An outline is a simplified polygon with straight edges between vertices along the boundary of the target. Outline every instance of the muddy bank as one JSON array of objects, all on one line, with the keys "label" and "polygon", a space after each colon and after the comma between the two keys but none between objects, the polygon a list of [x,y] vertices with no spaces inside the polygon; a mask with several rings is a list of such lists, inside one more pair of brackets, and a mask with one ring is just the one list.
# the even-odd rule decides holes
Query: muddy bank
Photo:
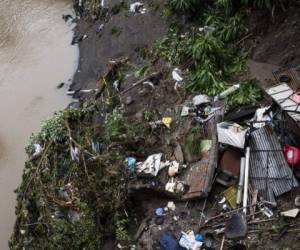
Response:
[{"label": "muddy bank", "polygon": [[[17,222],[11,240],[11,249],[19,249],[24,247],[56,249],[66,247],[77,249],[161,249],[163,244],[161,239],[166,230],[173,231],[173,249],[180,249],[178,242],[182,236],[182,231],[191,231],[190,242],[203,237],[205,243],[197,243],[208,248],[229,249],[242,238],[249,249],[265,249],[266,242],[277,247],[297,243],[290,240],[298,233],[294,230],[286,236],[280,233],[287,228],[293,230],[298,224],[299,218],[288,220],[280,216],[280,212],[293,207],[295,195],[299,195],[299,188],[295,188],[292,192],[286,193],[298,185],[291,169],[286,162],[274,129],[282,129],[276,122],[264,122],[262,129],[254,128],[252,118],[262,96],[260,91],[250,79],[254,77],[261,81],[271,79],[272,65],[250,62],[251,72],[245,83],[231,85],[244,73],[242,60],[233,45],[239,42],[240,37],[234,31],[231,37],[224,36],[230,24],[224,15],[216,30],[212,27],[198,27],[198,23],[191,23],[190,35],[186,30],[172,33],[160,47],[161,54],[149,53],[148,47],[160,35],[165,34],[168,23],[162,16],[163,29],[153,35],[146,32],[147,40],[136,32],[148,25],[158,28],[157,20],[148,20],[145,16],[156,18],[161,15],[159,6],[146,14],[154,6],[146,4],[135,13],[129,13],[129,6],[119,5],[103,10],[104,25],[93,16],[86,17],[83,12],[76,34],[81,50],[82,61],[72,89],[99,88],[95,95],[91,94],[80,103],[79,108],[65,110],[44,124],[40,133],[33,137],[27,150],[29,156],[23,176],[23,181],[18,190]],[[240,163],[236,160],[234,175],[226,167],[225,153],[234,151],[234,157],[241,161],[241,156],[249,156],[250,149],[245,150],[245,145],[255,140],[245,135],[248,128],[251,135],[262,133],[274,139],[278,156],[288,176],[280,175],[280,182],[292,184],[280,186],[278,196],[284,194],[287,199],[278,198],[278,206],[268,203],[275,198],[269,186],[269,171],[261,177],[266,180],[264,188],[258,187],[251,181],[251,187],[245,186],[245,195],[251,196],[252,202],[242,223],[249,224],[249,234],[243,229],[239,236],[230,238],[226,232],[231,213],[238,214],[234,207],[244,208],[227,188],[237,184]],[[247,104],[252,109],[246,118],[242,116],[241,126],[233,125],[243,138],[237,142],[219,141],[216,130],[217,124],[228,109]],[[220,91],[230,87],[234,91],[232,99]],[[252,153],[268,151],[262,148],[256,150],[254,144]],[[253,168],[262,163],[255,162],[256,158],[251,157]],[[274,212],[269,221],[267,208]],[[272,111],[278,115],[278,107],[272,106]],[[251,173],[251,180],[261,179]],[[187,84],[192,84],[193,88],[187,91]],[[36,150],[37,144],[43,148],[40,152]],[[216,13],[210,12],[211,17],[216,19]],[[233,22],[242,20],[235,16]],[[282,141],[289,139],[283,134]],[[197,96],[204,93],[211,96]],[[173,49],[179,52],[173,55]]]},{"label": "muddy bank", "polygon": [[277,65],[281,67],[286,66],[295,66],[300,64],[300,51],[299,47],[300,39],[300,31],[299,24],[300,20],[299,3],[293,3],[284,11],[280,11],[276,10],[273,17],[270,13],[263,11],[253,11],[253,13],[248,20],[249,32],[252,42],[252,53],[251,58],[256,61]]},{"label": "muddy bank", "polygon": [[39,130],[41,122],[51,116],[55,111],[65,108],[72,99],[65,95],[65,89],[56,89],[57,84],[68,81],[76,71],[78,56],[78,48],[69,46],[73,36],[72,28],[67,26],[61,18],[61,14],[72,10],[71,0],[43,1],[29,0],[25,1],[13,0],[2,0],[0,6],[0,96],[0,111],[1,115],[0,136],[0,196],[2,200],[0,207],[0,250],[8,250],[8,241],[14,225],[16,198],[14,191],[20,183],[26,157],[24,148],[31,134]]},{"label": "muddy bank", "polygon": [[87,35],[88,37],[79,44],[80,54],[79,66],[74,78],[73,84],[71,86],[71,90],[87,89],[99,87],[99,79],[104,73],[107,67],[107,61],[122,57],[128,57],[133,64],[137,64],[141,62],[143,55],[157,39],[161,38],[168,30],[168,22],[166,17],[164,17],[163,12],[165,1],[160,1],[154,5],[152,1],[144,1],[147,14],[133,13],[129,11],[129,6],[127,3],[123,5],[118,1],[109,1],[109,3],[105,3],[105,10],[102,11],[105,17],[100,20],[91,20],[91,18],[83,18],[79,20],[75,30],[75,36]]}]

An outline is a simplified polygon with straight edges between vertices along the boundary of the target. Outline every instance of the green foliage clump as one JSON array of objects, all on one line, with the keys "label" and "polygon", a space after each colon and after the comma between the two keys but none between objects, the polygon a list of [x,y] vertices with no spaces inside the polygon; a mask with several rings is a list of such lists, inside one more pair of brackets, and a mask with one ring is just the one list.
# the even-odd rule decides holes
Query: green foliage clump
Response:
[{"label": "green foliage clump", "polygon": [[[95,116],[99,117],[102,113],[97,109],[98,105],[104,106],[104,102],[91,104],[87,100],[80,110],[68,110],[58,113],[44,124],[40,133],[33,137],[30,143],[31,147],[35,143],[40,143],[43,147],[42,153],[29,159],[25,165],[22,182],[16,191],[18,195],[16,210],[16,221],[14,231],[10,241],[10,249],[101,249],[104,239],[114,235],[119,242],[126,243],[130,240],[127,231],[128,216],[123,212],[127,205],[126,170],[124,163],[128,150],[128,145],[133,145],[144,136],[138,125],[131,123],[124,118],[121,112],[116,110],[107,116],[106,122],[101,126],[93,122]],[[72,145],[78,148],[78,160],[72,160],[69,149]],[[100,150],[96,150],[91,141],[99,143]],[[100,132],[94,132],[102,127]]]},{"label": "green foliage clump", "polygon": [[186,12],[191,12],[195,10],[197,5],[199,2],[199,0],[170,0],[170,6],[176,11],[185,13]]},{"label": "green foliage clump", "polygon": [[125,125],[125,121],[122,114],[119,111],[115,110],[113,112],[107,115],[107,118],[105,124],[105,136],[104,136],[107,142],[110,142],[122,140],[124,138],[127,131],[127,129]]},{"label": "green foliage clump", "polygon": [[262,90],[252,81],[244,81],[246,82],[242,82],[240,87],[235,94],[229,97],[229,103],[231,106],[246,105],[251,104],[255,104],[256,102],[261,100],[263,96]]}]

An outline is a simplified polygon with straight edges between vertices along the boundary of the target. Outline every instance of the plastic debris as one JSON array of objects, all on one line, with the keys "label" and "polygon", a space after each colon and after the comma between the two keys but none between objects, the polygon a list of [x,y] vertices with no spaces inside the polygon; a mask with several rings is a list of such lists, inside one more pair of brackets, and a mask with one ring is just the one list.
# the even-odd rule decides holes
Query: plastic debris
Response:
[{"label": "plastic debris", "polygon": [[190,108],[186,106],[184,106],[182,107],[181,116],[188,116],[189,114],[189,110]]},{"label": "plastic debris", "polygon": [[240,84],[236,84],[232,86],[219,94],[218,97],[220,99],[222,99],[226,97],[234,92],[240,88]]},{"label": "plastic debris", "polygon": [[169,165],[168,174],[170,177],[174,177],[177,173],[178,175],[179,169],[179,163],[176,161],[172,161],[170,167]]},{"label": "plastic debris", "polygon": [[197,241],[195,240],[195,236],[193,232],[191,232],[188,234],[184,232],[182,232],[182,235],[179,241],[179,245],[184,248],[190,250],[200,250],[203,244],[203,242]]},{"label": "plastic debris", "polygon": [[203,236],[202,235],[198,233],[199,234],[195,234],[195,240],[198,241],[203,241]]},{"label": "plastic debris", "polygon": [[218,139],[220,143],[226,144],[239,148],[243,149],[245,144],[245,139],[248,129],[244,129],[239,125],[235,123],[226,122],[222,122],[222,123],[217,124],[217,129]]},{"label": "plastic debris", "polygon": [[173,201],[169,201],[167,205],[167,208],[171,210],[171,211],[175,211],[176,209],[175,203]]},{"label": "plastic debris", "polygon": [[284,216],[285,217],[289,217],[293,218],[297,217],[298,214],[300,210],[299,208],[295,208],[295,209],[288,210],[280,213],[280,215]]},{"label": "plastic debris", "polygon": [[225,231],[225,235],[227,239],[242,239],[246,236],[247,232],[247,224],[246,217],[244,213],[235,213],[237,214],[233,214],[231,218],[229,220],[226,225]]},{"label": "plastic debris", "polygon": [[181,74],[181,71],[177,68],[176,68],[172,71],[172,75],[173,79],[177,82],[179,82],[183,81],[183,79],[180,74]]},{"label": "plastic debris", "polygon": [[157,208],[155,211],[156,216],[160,217],[164,215],[164,211],[165,212],[163,208]]},{"label": "plastic debris", "polygon": [[199,28],[199,32],[202,32],[200,33],[204,32],[211,33],[215,31],[215,27],[211,26],[203,26],[205,27],[201,27]]},{"label": "plastic debris", "polygon": [[40,144],[33,144],[34,147],[34,151],[33,156],[36,156],[40,154],[43,150],[43,149]]},{"label": "plastic debris", "polygon": [[147,174],[150,174],[154,176],[157,176],[158,172],[168,164],[162,163],[161,163],[162,152],[157,154],[149,155],[145,162],[139,162],[136,164],[137,172],[143,172]]},{"label": "plastic debris", "polygon": [[170,128],[172,121],[172,117],[163,117],[162,122],[167,128]]},{"label": "plastic debris", "polygon": [[237,188],[236,186],[232,186],[230,187],[224,191],[224,195],[230,206],[234,209],[236,209],[237,192]]},{"label": "plastic debris", "polygon": [[198,106],[202,104],[206,104],[211,102],[210,96],[209,98],[207,95],[200,95],[202,94],[198,95],[194,97],[193,98],[193,104],[194,106]]},{"label": "plastic debris", "polygon": [[74,161],[79,161],[79,157],[78,155],[79,151],[77,147],[75,146],[70,146],[70,151],[71,159]]},{"label": "plastic debris", "polygon": [[284,148],[284,154],[287,161],[289,165],[295,165],[299,163],[300,161],[300,149],[291,145],[285,145]]},{"label": "plastic debris", "polygon": [[270,111],[269,113],[270,106],[268,106],[266,107],[257,109],[253,118],[251,121],[253,122],[253,127],[256,128],[260,128],[264,126],[269,122],[271,121],[273,117],[273,113]]},{"label": "plastic debris", "polygon": [[137,2],[130,4],[130,12],[135,13],[145,14],[147,11],[145,7],[144,9],[144,4],[140,2]]},{"label": "plastic debris", "polygon": [[136,167],[136,158],[133,157],[129,157],[125,160],[127,160],[127,164],[128,170],[132,173],[135,171]]},{"label": "plastic debris", "polygon": [[166,231],[161,237],[159,241],[159,243],[162,249],[165,250],[180,250],[180,245],[179,245],[177,240],[173,233],[169,232],[171,231]]},{"label": "plastic debris", "polygon": [[174,178],[172,178],[169,180],[170,181],[166,183],[165,187],[166,191],[173,192],[177,193],[185,191],[184,190],[184,186],[182,182],[176,181],[175,182]]},{"label": "plastic debris", "polygon": [[266,206],[265,205],[261,205],[260,207],[260,211],[264,214],[269,218],[271,218],[274,214],[272,210]]}]

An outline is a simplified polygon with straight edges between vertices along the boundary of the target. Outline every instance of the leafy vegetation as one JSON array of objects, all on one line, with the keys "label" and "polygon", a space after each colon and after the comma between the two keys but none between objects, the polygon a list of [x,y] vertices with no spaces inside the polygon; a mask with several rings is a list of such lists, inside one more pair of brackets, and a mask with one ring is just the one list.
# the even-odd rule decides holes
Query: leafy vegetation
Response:
[{"label": "leafy vegetation", "polygon": [[[108,115],[103,127],[98,127],[93,122],[93,117],[101,115],[97,107],[106,105],[104,100],[100,105],[91,101],[78,110],[69,109],[58,113],[51,119],[47,120],[42,127],[41,132],[36,135],[32,136],[27,148],[30,157],[25,166],[22,183],[16,191],[18,195],[16,211],[17,217],[14,232],[11,238],[10,249],[101,249],[104,238],[113,235],[121,242],[125,243],[130,240],[127,231],[128,216],[123,212],[127,205],[126,173],[124,165],[124,160],[127,154],[127,145],[135,145],[137,140],[144,135],[144,130],[139,130],[139,124],[129,123],[119,110],[114,111]],[[32,157],[34,143],[38,143],[43,146],[43,150],[39,155]],[[74,160],[70,155],[71,146],[76,147],[78,159]],[[97,147],[92,145],[97,143]]]},{"label": "leafy vegetation", "polygon": [[[236,47],[238,42],[242,35],[246,34],[247,30],[243,22],[243,11],[233,14],[232,9],[240,5],[233,1],[217,0],[215,4],[214,8],[207,8],[203,15],[203,26],[199,30],[195,26],[191,25],[188,32],[181,33],[179,28],[174,28],[170,30],[170,34],[156,43],[155,47],[156,55],[164,58],[176,65],[182,65],[187,68],[187,75],[188,83],[186,86],[188,91],[195,92],[195,91],[214,96],[218,94],[228,86],[234,76],[243,72],[245,68],[245,55],[241,55]],[[244,84],[240,91],[236,92],[230,101],[230,105],[238,105],[255,102],[261,97],[259,89],[253,84]],[[249,90],[249,95],[246,94]]]},{"label": "leafy vegetation", "polygon": [[197,8],[196,7],[199,2],[199,0],[170,0],[170,4],[172,8],[176,11],[181,12],[188,12],[193,11]]}]

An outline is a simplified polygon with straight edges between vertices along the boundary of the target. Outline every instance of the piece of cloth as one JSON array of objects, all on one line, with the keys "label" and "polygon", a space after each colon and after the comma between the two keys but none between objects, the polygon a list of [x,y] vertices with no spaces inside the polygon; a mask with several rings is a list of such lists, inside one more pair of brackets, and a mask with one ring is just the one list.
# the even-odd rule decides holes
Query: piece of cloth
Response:
[{"label": "piece of cloth", "polygon": [[175,236],[172,232],[168,231],[165,231],[167,232],[163,233],[159,241],[161,249],[164,250],[179,250],[181,249],[179,244]]}]

